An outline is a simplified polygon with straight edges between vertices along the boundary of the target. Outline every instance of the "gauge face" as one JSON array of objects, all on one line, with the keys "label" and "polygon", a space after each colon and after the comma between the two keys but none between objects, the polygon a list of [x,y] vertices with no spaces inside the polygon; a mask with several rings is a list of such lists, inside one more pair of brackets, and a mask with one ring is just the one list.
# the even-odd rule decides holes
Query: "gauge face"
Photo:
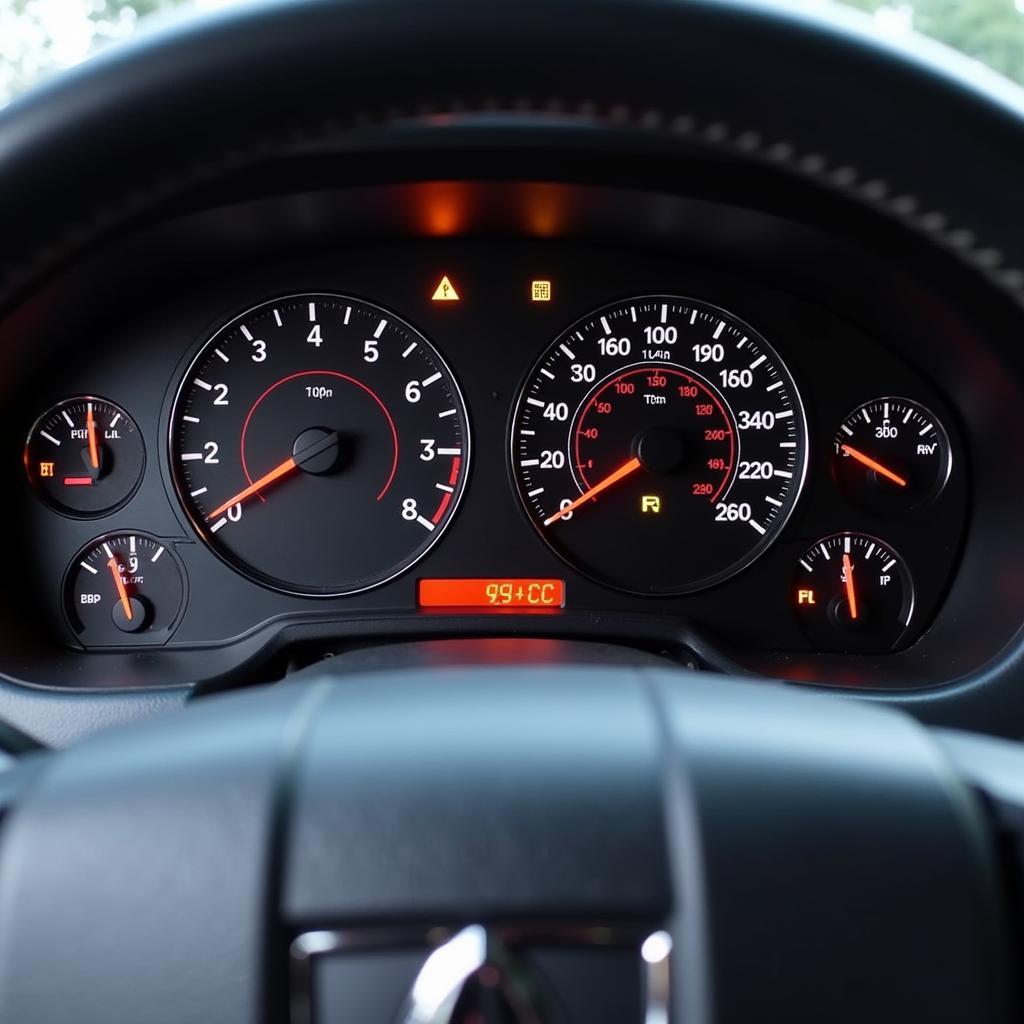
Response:
[{"label": "gauge face", "polygon": [[145,466],[145,451],[141,436],[133,420],[123,408],[109,401],[92,396],[81,396],[63,401],[40,417],[30,432],[23,459],[29,479],[42,500],[58,512],[78,518],[92,518],[108,514],[125,503],[136,490]]},{"label": "gauge face", "polygon": [[946,432],[937,418],[924,406],[905,398],[885,397],[866,403],[855,410],[844,420],[833,441],[833,473],[842,490],[860,506],[882,515],[897,514],[928,504],[941,493],[950,475],[952,464],[951,448]]},{"label": "gauge face", "polygon": [[914,607],[913,581],[903,559],[887,544],[866,534],[842,533],[824,538],[813,545],[800,559],[795,578],[795,611],[811,641],[824,650],[858,653],[883,652],[892,649],[907,630]]},{"label": "gauge face", "polygon": [[65,577],[64,603],[70,626],[82,643],[90,647],[160,643],[168,636],[177,622],[183,609],[185,594],[184,572],[172,548],[156,538],[139,531],[105,535],[92,542],[76,556]]},{"label": "gauge face", "polygon": [[511,429],[511,465],[526,511],[547,542],[574,568],[618,589],[649,595],[685,593],[713,585],[740,571],[762,553],[782,529],[799,495],[805,473],[807,434],[801,402],[790,373],[766,340],[732,314],[702,302],[674,296],[644,296],[607,306],[581,319],[556,339],[534,368],[519,397]]},{"label": "gauge face", "polygon": [[180,498],[200,536],[228,563],[257,582],[294,594],[339,595],[364,590],[393,578],[418,560],[436,543],[454,514],[465,484],[469,459],[469,436],[466,412],[456,382],[436,350],[424,336],[390,312],[362,300],[320,292],[280,298],[257,306],[218,331],[194,360],[181,385],[172,414],[170,442],[173,475]]}]

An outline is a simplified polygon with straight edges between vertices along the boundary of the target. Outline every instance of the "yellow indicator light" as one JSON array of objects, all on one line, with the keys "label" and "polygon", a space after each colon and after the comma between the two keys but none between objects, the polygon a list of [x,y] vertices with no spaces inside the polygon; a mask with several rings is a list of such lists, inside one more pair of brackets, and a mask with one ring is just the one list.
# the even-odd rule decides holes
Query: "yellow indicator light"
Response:
[{"label": "yellow indicator light", "polygon": [[457,302],[460,298],[458,293],[448,276],[444,275],[432,295],[432,301],[437,302]]},{"label": "yellow indicator light", "polygon": [[41,478],[52,478],[54,474],[55,463],[51,462],[39,462],[39,474]]},{"label": "yellow indicator light", "polygon": [[654,495],[645,495],[641,497],[641,512],[657,514],[661,513],[661,500],[660,496]]},{"label": "yellow indicator light", "polygon": [[799,606],[816,606],[815,593],[813,589],[800,589],[798,592],[798,597],[797,602]]},{"label": "yellow indicator light", "polygon": [[552,286],[550,280],[533,280],[531,284],[531,300],[534,302],[547,302],[551,301],[552,295]]}]

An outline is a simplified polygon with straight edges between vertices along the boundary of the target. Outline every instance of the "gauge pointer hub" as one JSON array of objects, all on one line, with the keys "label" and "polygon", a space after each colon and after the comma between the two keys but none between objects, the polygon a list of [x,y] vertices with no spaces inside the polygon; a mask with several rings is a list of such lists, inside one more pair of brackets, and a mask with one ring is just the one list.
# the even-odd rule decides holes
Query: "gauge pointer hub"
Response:
[{"label": "gauge pointer hub", "polygon": [[258,495],[274,483],[290,475],[299,468],[314,467],[307,470],[312,473],[326,473],[336,464],[341,442],[336,431],[328,431],[323,428],[312,428],[300,433],[293,444],[293,455],[279,464],[245,488],[221,504],[208,515],[208,520],[213,520],[230,508]]},{"label": "gauge pointer hub", "polygon": [[652,474],[664,475],[673,473],[683,467],[687,453],[687,446],[683,435],[678,431],[666,426],[654,426],[641,432],[635,442],[634,449],[643,469]]},{"label": "gauge pointer hub", "polygon": [[335,431],[320,427],[314,427],[302,432],[296,437],[292,450],[292,456],[298,467],[307,473],[317,475],[326,474],[337,468],[341,452],[340,435]]}]

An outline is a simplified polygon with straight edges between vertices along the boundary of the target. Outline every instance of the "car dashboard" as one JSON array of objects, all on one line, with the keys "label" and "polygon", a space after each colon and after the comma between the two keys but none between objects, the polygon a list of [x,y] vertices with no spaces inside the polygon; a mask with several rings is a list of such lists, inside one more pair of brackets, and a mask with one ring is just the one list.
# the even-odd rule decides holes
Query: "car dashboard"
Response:
[{"label": "car dashboard", "polygon": [[[807,186],[794,196],[763,175],[744,183],[707,171],[684,189],[504,176],[492,164],[487,177],[329,183],[309,174],[240,182],[124,234],[65,267],[0,326],[8,363],[2,404],[9,571],[21,583],[5,596],[4,674],[25,683],[72,688],[128,688],[270,680],[329,656],[396,640],[602,640],[690,666],[868,691],[922,689],[966,675],[995,658],[1023,620],[1014,524],[1020,511],[1022,410],[1001,347],[1006,323],[951,256],[876,217],[857,215]],[[982,611],[973,600],[980,579],[1006,597]]]}]

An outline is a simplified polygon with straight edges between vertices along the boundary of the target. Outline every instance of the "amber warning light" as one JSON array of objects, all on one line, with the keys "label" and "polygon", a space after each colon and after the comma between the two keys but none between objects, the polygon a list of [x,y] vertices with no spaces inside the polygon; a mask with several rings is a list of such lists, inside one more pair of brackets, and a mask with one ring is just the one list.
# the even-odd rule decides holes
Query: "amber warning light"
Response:
[{"label": "amber warning light", "polygon": [[418,593],[419,605],[424,608],[439,608],[446,607],[495,609],[508,608],[558,608],[564,606],[565,592],[565,581],[553,579],[461,579],[423,579],[419,581]]}]

